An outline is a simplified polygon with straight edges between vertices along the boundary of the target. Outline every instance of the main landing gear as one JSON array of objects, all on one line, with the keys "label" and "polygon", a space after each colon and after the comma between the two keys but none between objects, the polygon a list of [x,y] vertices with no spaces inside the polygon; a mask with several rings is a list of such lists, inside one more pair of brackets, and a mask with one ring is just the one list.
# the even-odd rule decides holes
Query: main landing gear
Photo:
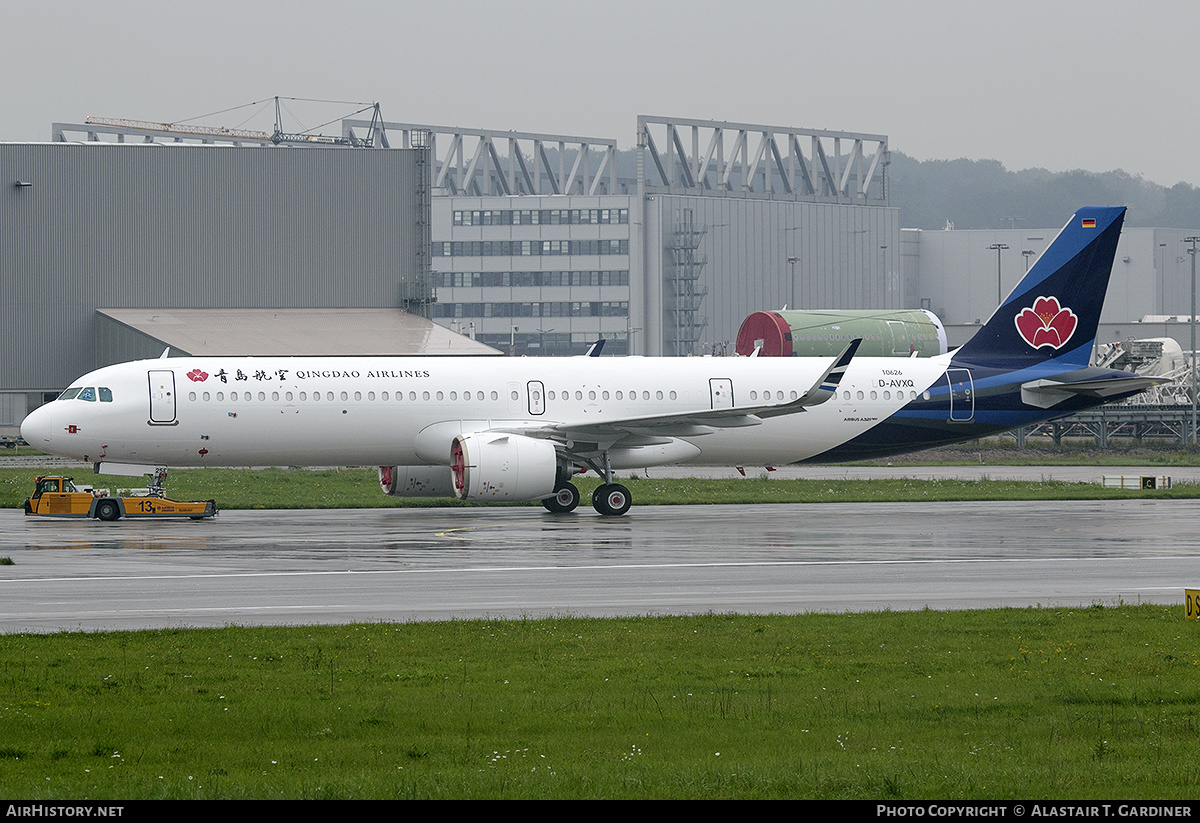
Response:
[{"label": "main landing gear", "polygon": [[627,488],[620,484],[610,483],[601,484],[594,492],[592,498],[592,505],[599,514],[607,516],[617,516],[625,514],[630,508],[632,501],[631,496]]},{"label": "main landing gear", "polygon": [[[625,486],[615,483],[604,483],[596,488],[592,496],[592,506],[600,514],[606,516],[619,516],[625,514],[631,506],[632,500],[630,492]],[[581,501],[578,489],[572,483],[564,483],[558,488],[553,496],[542,500],[543,507],[555,514],[564,514],[573,511]]]},{"label": "main landing gear", "polygon": [[[592,494],[592,506],[602,516],[622,516],[631,508],[632,498],[630,492],[625,486],[612,482],[613,474],[608,458],[607,451],[604,455],[604,471],[589,461],[588,465],[606,480]],[[542,500],[542,504],[549,512],[557,514],[572,512],[580,503],[580,495],[577,487],[564,479],[560,479],[554,494],[550,497]]]},{"label": "main landing gear", "polygon": [[571,512],[577,507],[580,501],[580,495],[577,487],[568,482],[563,482],[556,490],[553,496],[542,500],[542,504],[549,512],[557,514]]}]

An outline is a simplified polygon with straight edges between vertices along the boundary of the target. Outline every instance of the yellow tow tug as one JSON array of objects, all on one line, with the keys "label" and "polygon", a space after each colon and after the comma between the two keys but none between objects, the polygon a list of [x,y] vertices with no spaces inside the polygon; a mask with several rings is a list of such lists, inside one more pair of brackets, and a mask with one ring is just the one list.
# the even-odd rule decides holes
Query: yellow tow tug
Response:
[{"label": "yellow tow tug", "polygon": [[25,515],[70,518],[94,518],[105,521],[115,521],[121,518],[183,518],[200,519],[214,517],[217,513],[216,501],[179,502],[167,499],[163,494],[161,477],[155,477],[148,488],[121,490],[112,495],[108,489],[97,489],[87,486],[76,487],[73,478],[62,476],[43,476],[35,478],[36,487],[32,496],[25,501]]}]

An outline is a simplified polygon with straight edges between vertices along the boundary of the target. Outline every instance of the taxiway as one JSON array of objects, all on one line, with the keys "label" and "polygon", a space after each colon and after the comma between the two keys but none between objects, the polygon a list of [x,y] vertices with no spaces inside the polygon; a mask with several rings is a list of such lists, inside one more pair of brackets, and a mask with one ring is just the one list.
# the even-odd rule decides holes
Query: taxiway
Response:
[{"label": "taxiway", "polygon": [[1097,502],[640,506],[623,518],[603,518],[584,510],[556,517],[539,508],[403,509],[223,512],[213,521],[118,522],[35,520],[13,510],[0,511],[0,553],[14,563],[0,568],[0,632],[428,620],[480,617],[601,616],[719,612],[775,613],[1044,605],[1071,607],[1128,602],[1183,603],[1183,588],[1200,586],[1200,501],[1126,501]]}]

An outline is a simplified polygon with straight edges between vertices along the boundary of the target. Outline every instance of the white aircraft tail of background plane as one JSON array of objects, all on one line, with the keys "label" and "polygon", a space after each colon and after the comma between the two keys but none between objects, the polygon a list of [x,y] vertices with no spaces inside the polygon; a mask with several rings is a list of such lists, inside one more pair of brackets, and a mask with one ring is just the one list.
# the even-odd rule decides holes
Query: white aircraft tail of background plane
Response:
[{"label": "white aircraft tail of background plane", "polygon": [[293,357],[184,357],[132,362],[101,368],[75,381],[58,399],[32,412],[21,425],[24,438],[36,448],[120,471],[118,464],[140,466],[377,465],[383,490],[393,496],[456,497],[473,500],[541,500],[550,512],[571,512],[580,500],[570,477],[586,466],[604,478],[591,503],[601,515],[622,515],[632,503],[627,488],[613,481],[614,471],[670,464],[763,465],[851,460],[893,454],[975,438],[1064,415],[1137,393],[1155,380],[1088,366],[1125,209],[1091,207],[1078,211],[973,339],[956,351],[930,358],[857,358],[855,340],[836,358],[701,357],[697,358]]}]

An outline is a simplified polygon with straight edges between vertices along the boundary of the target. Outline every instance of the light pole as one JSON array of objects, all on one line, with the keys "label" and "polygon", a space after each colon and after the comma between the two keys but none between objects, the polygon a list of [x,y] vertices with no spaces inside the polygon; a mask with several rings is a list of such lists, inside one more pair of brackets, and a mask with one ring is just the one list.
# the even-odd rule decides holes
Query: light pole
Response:
[{"label": "light pole", "polygon": [[1190,336],[1191,358],[1191,428],[1189,441],[1195,446],[1197,442],[1197,374],[1196,351],[1196,332],[1197,328],[1196,313],[1196,264],[1197,242],[1200,242],[1200,236],[1192,236],[1184,239],[1184,243],[1191,243],[1191,248],[1187,251],[1191,257],[1191,299]]},{"label": "light pole", "polygon": [[1026,273],[1028,273],[1031,263],[1032,257],[1036,255],[1036,251],[1028,249],[1022,251],[1022,254],[1025,259],[1026,265]]},{"label": "light pole", "polygon": [[1009,248],[1008,244],[996,243],[989,246],[988,249],[997,251],[997,307],[1001,304],[1003,298],[1002,294],[1001,271],[1001,251]]},{"label": "light pole", "polygon": [[513,356],[515,348],[515,334],[519,331],[519,327],[512,324],[510,334],[510,349],[509,356]]},{"label": "light pole", "polygon": [[[790,295],[789,308],[795,310],[798,304],[795,274],[795,266],[799,260],[798,250],[791,255],[785,258],[790,267],[790,282],[789,289]],[[798,245],[795,235],[790,234],[799,230],[802,226],[794,226],[784,229],[785,239],[785,247]]]}]

